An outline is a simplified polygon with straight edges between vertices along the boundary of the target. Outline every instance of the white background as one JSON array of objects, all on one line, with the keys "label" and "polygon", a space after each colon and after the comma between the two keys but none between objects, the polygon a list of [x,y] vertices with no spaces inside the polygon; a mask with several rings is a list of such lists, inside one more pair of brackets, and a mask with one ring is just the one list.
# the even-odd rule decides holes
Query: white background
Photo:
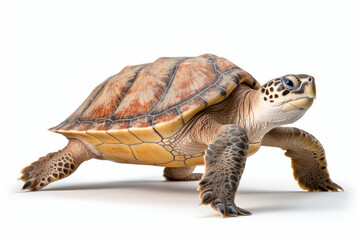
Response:
[{"label": "white background", "polygon": [[[359,221],[359,154],[359,41],[359,1],[223,1],[180,1],[82,1],[0,1],[0,16],[1,142],[1,174],[0,239],[98,239],[102,237],[106,239],[183,239],[187,237],[201,239],[258,239],[262,238],[285,239],[359,239],[356,221]],[[198,206],[199,201],[196,182],[164,182],[161,167],[127,165],[95,160],[86,162],[72,176],[52,184],[38,192],[21,192],[22,183],[16,180],[20,175],[20,170],[41,156],[64,147],[67,141],[63,136],[49,132],[47,128],[57,125],[78,107],[95,86],[127,65],[151,62],[162,56],[196,56],[204,53],[213,53],[228,59],[249,72],[262,84],[271,79],[289,73],[307,73],[315,76],[317,85],[317,100],[304,117],[294,124],[318,137],[326,149],[330,173],[333,180],[344,188],[346,192],[332,193],[311,193],[300,190],[293,178],[290,162],[279,149],[263,148],[248,160],[236,199],[239,206],[253,212],[253,216],[221,219],[209,206]],[[203,171],[203,167],[198,167],[196,171]]]}]

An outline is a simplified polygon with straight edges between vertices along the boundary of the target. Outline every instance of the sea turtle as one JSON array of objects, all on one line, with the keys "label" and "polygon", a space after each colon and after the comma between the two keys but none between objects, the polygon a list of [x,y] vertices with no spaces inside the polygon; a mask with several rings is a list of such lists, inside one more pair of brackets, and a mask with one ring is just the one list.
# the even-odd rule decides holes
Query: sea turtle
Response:
[{"label": "sea turtle", "polygon": [[[21,178],[25,183],[23,189],[38,190],[50,183],[68,176],[76,170],[81,163],[92,158],[105,159],[123,163],[155,165],[164,167],[164,177],[169,181],[199,180],[200,199],[202,204],[209,204],[223,216],[249,215],[251,213],[236,206],[234,199],[247,157],[257,152],[260,146],[278,147],[286,150],[285,155],[291,158],[294,176],[301,188],[311,191],[337,191],[342,188],[333,182],[329,177],[324,150],[319,141],[310,134],[300,129],[280,126],[294,122],[304,115],[312,104],[316,94],[314,77],[304,74],[292,74],[273,79],[262,86],[248,73],[224,58],[209,54],[205,54],[197,57],[158,58],[154,63],[126,67],[116,75],[112,76],[96,87],[90,95],[78,109],[63,122],[49,130],[65,135],[69,141],[65,148],[55,153],[50,153],[23,169]],[[193,173],[195,165],[205,164],[205,174]]]}]

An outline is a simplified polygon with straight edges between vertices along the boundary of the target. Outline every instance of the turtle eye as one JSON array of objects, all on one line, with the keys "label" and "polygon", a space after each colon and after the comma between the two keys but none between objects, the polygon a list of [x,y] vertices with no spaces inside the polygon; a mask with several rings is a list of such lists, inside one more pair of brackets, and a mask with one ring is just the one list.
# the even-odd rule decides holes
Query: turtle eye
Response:
[{"label": "turtle eye", "polygon": [[283,84],[286,88],[293,89],[297,88],[296,87],[296,86],[293,80],[292,80],[288,78],[284,77],[282,80]]}]

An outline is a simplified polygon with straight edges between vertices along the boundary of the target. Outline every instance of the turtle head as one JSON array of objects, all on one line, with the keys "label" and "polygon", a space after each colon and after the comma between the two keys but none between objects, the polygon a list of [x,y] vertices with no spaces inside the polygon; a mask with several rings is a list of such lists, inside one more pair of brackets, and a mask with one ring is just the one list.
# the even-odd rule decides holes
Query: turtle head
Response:
[{"label": "turtle head", "polygon": [[285,112],[296,110],[307,110],[312,104],[316,96],[315,79],[311,76],[303,74],[296,75],[290,74],[292,75],[287,75],[271,80],[261,87],[261,92],[263,96],[262,100],[269,103],[273,107],[281,108]]},{"label": "turtle head", "polygon": [[300,74],[296,75],[290,74],[272,80],[263,85],[260,90],[261,94],[261,99],[262,103],[269,111],[276,118],[281,122],[291,123],[299,119],[311,106],[316,96],[315,80],[314,77],[304,74]]}]

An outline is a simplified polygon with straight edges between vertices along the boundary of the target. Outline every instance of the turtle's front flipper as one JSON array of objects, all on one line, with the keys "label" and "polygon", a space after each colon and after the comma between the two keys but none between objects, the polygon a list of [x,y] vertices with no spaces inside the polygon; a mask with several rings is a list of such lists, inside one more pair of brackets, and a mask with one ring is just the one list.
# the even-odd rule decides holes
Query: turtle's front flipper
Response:
[{"label": "turtle's front flipper", "polygon": [[189,166],[185,167],[166,167],[164,170],[164,176],[167,181],[189,181],[200,180],[202,176],[202,174],[200,173],[193,173],[193,169],[194,170],[196,166]]},{"label": "turtle's front flipper", "polygon": [[263,146],[279,147],[287,151],[285,155],[291,158],[294,177],[298,182],[299,186],[304,189],[310,191],[337,191],[342,188],[336,184],[330,179],[324,150],[319,141],[312,135],[302,130],[295,128],[280,127],[272,130],[264,136],[262,143]]},{"label": "turtle's front flipper", "polygon": [[248,215],[252,213],[237,207],[234,202],[235,194],[244,169],[249,146],[248,145],[248,139],[244,130],[240,127],[236,125],[223,125],[220,129],[218,134],[212,143],[208,145],[208,148],[205,153],[205,172],[199,184],[199,188],[201,201],[202,204],[209,204],[223,216],[229,216]]},{"label": "turtle's front flipper", "polygon": [[50,153],[43,157],[39,158],[39,160],[26,167],[21,171],[22,175],[19,179],[25,182],[23,189],[27,189],[33,191],[38,190],[44,187],[50,183],[66,177],[73,173],[78,167],[81,163],[85,161],[98,156],[87,147],[81,140],[75,139],[70,139],[68,145],[63,149],[55,153]]}]

